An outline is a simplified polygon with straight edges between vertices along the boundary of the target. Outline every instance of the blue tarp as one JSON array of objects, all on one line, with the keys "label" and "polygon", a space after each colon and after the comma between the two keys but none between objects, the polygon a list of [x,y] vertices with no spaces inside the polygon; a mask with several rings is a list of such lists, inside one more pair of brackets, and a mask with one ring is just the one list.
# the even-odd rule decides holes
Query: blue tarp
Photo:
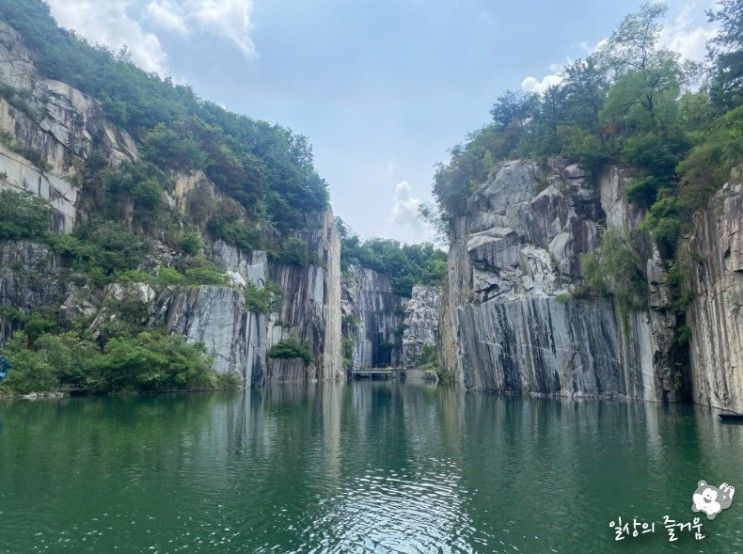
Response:
[{"label": "blue tarp", "polygon": [[12,367],[11,363],[6,359],[0,356],[0,381],[4,380],[6,377],[8,372]]}]

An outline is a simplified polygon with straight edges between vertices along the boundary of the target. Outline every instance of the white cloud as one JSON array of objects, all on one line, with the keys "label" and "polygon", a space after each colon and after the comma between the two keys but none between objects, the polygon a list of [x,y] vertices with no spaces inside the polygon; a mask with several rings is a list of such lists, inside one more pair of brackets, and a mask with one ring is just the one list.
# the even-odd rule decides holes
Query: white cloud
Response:
[{"label": "white cloud", "polygon": [[167,57],[156,35],[145,31],[138,22],[129,15],[129,10],[134,5],[134,0],[46,0],[53,15],[62,27],[74,30],[94,44],[101,44],[117,52],[125,45],[131,53],[133,61],[145,70],[164,74],[167,66]]},{"label": "white cloud", "polygon": [[[670,21],[665,22],[660,38],[660,46],[679,53],[683,59],[699,61],[705,57],[706,51],[706,44],[719,31],[716,27],[708,23],[701,25],[695,25],[694,17],[717,4],[715,0],[683,0],[677,13]],[[528,92],[542,93],[550,86],[558,84],[563,80],[554,64],[550,68],[551,72],[540,79],[533,76],[527,76],[521,83],[521,88]],[[585,41],[578,43],[577,47],[588,56],[608,43],[608,38],[603,38],[593,45]]]},{"label": "white cloud", "polygon": [[159,2],[149,2],[145,8],[145,12],[153,23],[168,30],[184,35],[190,34],[190,30],[177,5],[169,0],[163,0]]},{"label": "white cloud", "polygon": [[672,21],[666,23],[660,37],[661,44],[666,48],[679,53],[685,59],[699,61],[705,57],[706,51],[706,43],[715,36],[718,30],[715,26],[709,24],[693,26],[693,15],[711,7],[715,2],[702,2],[691,0],[683,5],[680,11]]},{"label": "white cloud", "polygon": [[527,92],[543,94],[550,86],[559,85],[563,80],[563,76],[559,73],[547,74],[540,80],[532,76],[526,77],[521,83],[521,88]]},{"label": "white cloud", "polygon": [[135,63],[145,70],[166,75],[168,58],[157,35],[145,29],[140,22],[142,17],[146,17],[148,23],[165,30],[186,36],[199,30],[219,37],[234,44],[247,56],[256,56],[255,44],[251,40],[253,0],[149,0],[142,10],[143,0],[46,0],[53,15],[61,26],[75,31],[92,43],[103,45],[116,52],[126,45]]},{"label": "white cloud", "polygon": [[419,209],[421,205],[421,200],[413,196],[410,185],[406,180],[398,183],[395,187],[394,204],[393,202],[391,222],[404,227],[411,227],[416,231],[422,231],[421,221],[419,217]]},{"label": "white cloud", "polygon": [[247,56],[256,56],[255,46],[250,36],[252,25],[252,15],[254,0],[151,0],[146,7],[146,11],[154,23],[164,28],[184,34],[188,34],[196,30],[203,30],[213,34],[233,43]]}]

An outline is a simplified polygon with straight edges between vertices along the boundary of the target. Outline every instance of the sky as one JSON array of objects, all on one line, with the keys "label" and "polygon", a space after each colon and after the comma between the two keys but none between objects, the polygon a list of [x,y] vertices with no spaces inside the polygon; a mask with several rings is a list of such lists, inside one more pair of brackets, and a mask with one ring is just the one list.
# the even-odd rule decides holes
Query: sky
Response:
[{"label": "sky", "polygon": [[[432,179],[436,164],[447,160],[449,149],[488,121],[488,112],[496,97],[510,88],[538,91],[558,79],[559,68],[570,60],[585,56],[642,2],[613,0],[79,0],[46,0],[58,22],[94,42],[118,50],[126,44],[138,66],[192,86],[198,95],[233,111],[285,126],[311,139],[318,171],[329,183],[332,207],[361,237],[380,236],[413,243],[433,239],[433,232],[417,216],[420,202],[431,202]],[[687,58],[700,59],[713,32],[704,14],[714,0],[671,0],[662,42]]]}]

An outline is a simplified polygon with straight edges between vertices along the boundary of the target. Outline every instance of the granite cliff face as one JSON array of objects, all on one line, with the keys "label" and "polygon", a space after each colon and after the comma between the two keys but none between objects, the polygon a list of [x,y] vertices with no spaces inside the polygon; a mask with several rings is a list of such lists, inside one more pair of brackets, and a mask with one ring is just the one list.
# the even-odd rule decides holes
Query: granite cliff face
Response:
[{"label": "granite cliff face", "polygon": [[65,288],[60,279],[62,268],[58,256],[54,255],[47,246],[27,241],[0,241],[0,345],[4,342],[17,327],[5,310],[31,309],[61,301]]},{"label": "granite cliff face", "polygon": [[743,302],[743,187],[738,177],[713,196],[706,209],[695,214],[692,234],[684,239],[682,246],[682,259],[686,268],[693,298],[688,314],[688,325],[691,333],[690,350],[692,369],[692,389],[695,402],[731,410],[743,411],[743,313],[741,309]]},{"label": "granite cliff face", "polygon": [[[340,243],[331,212],[327,212],[321,221],[322,227],[305,238],[312,244],[322,264],[303,267],[270,263],[264,251],[242,251],[218,241],[213,245],[211,257],[233,279],[230,287],[206,286],[191,288],[167,288],[155,299],[155,313],[151,323],[165,326],[169,332],[183,334],[192,342],[204,344],[215,361],[215,369],[221,372],[233,372],[241,376],[245,383],[256,384],[284,381],[300,381],[340,378],[343,374],[341,365],[340,280]],[[280,309],[272,313],[255,313],[247,310],[242,290],[250,282],[260,290],[270,281],[279,285],[283,293]],[[272,346],[288,336],[312,346],[314,362],[306,365],[298,359],[270,359],[267,355]]]},{"label": "granite cliff face", "polygon": [[343,334],[346,341],[345,354],[350,370],[378,367],[399,366],[402,362],[402,343],[403,307],[406,300],[394,294],[390,279],[369,268],[352,265],[344,276],[342,283]]},{"label": "granite cliff face", "polygon": [[112,161],[131,160],[137,156],[137,147],[129,135],[107,122],[100,106],[93,98],[66,84],[39,77],[29,54],[17,32],[0,21],[0,77],[4,92],[0,101],[0,188],[10,188],[29,191],[49,201],[55,212],[54,226],[57,231],[69,232],[74,228],[81,191],[78,185],[86,159],[92,152],[95,143]]},{"label": "granite cliff face", "polygon": [[440,343],[439,324],[440,314],[442,309],[441,302],[442,288],[437,286],[415,285],[412,290],[411,299],[406,303],[404,311],[403,332],[402,340],[403,362],[406,367],[419,367],[432,360],[427,359],[428,352],[436,354]]},{"label": "granite cliff face", "polygon": [[[7,309],[51,309],[66,317],[83,316],[92,322],[89,329],[95,334],[102,325],[117,318],[111,302],[140,304],[143,325],[164,326],[168,332],[186,335],[189,342],[202,342],[214,359],[216,371],[237,374],[246,384],[338,378],[342,375],[341,346],[340,239],[331,210],[305,213],[305,226],[293,237],[305,243],[313,262],[302,266],[270,262],[265,251],[244,251],[219,241],[206,241],[205,255],[229,276],[229,284],[222,286],[153,286],[143,283],[111,284],[104,291],[78,286],[70,269],[48,246],[25,241],[7,241],[0,244],[0,345],[14,329],[13,318],[7,317]],[[48,201],[53,210],[53,231],[67,234],[92,215],[82,184],[87,160],[94,150],[103,154],[112,167],[123,161],[135,161],[139,157],[137,146],[128,134],[107,121],[98,101],[68,85],[40,77],[18,33],[0,21],[0,82],[3,86],[0,102],[0,188],[30,192]],[[236,211],[241,209],[235,201],[222,195],[202,172],[173,174],[174,190],[165,193],[164,203],[184,217],[197,217],[191,222],[205,232],[205,221],[225,205]],[[250,283],[260,290],[270,281],[282,290],[282,301],[274,313],[255,313],[248,311],[243,292]],[[267,355],[272,345],[290,336],[309,346],[314,360],[306,365],[302,359],[272,359]],[[149,271],[170,264],[175,253],[154,237],[155,249],[144,264]],[[122,222],[130,227],[132,206],[128,206],[129,220]]]},{"label": "granite cliff face", "polygon": [[669,314],[656,289],[664,287],[656,251],[651,247],[642,253],[651,290],[648,310],[621,314],[611,298],[575,298],[571,294],[581,277],[581,255],[596,250],[606,226],[620,226],[636,236],[640,215],[631,214],[624,200],[625,174],[615,167],[606,172],[596,185],[580,168],[552,161],[546,169],[531,161],[510,161],[497,166],[490,178],[469,200],[467,215],[456,220],[450,249],[442,321],[442,359],[462,385],[472,388],[516,393],[660,400],[676,398],[669,370],[675,317]]}]

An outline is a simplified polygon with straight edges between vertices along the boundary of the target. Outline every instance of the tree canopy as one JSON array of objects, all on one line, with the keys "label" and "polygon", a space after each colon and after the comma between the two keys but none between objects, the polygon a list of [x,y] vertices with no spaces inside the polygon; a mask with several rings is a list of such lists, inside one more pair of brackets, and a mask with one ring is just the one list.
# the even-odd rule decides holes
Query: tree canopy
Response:
[{"label": "tree canopy", "polygon": [[163,170],[202,170],[221,190],[240,202],[261,228],[283,234],[304,224],[304,211],[324,209],[328,201],[327,185],[314,169],[311,146],[305,137],[292,133],[289,129],[228,112],[215,104],[201,99],[190,88],[139,69],[124,51],[116,54],[100,46],[92,46],[75,33],[59,28],[43,0],[0,0],[0,18],[20,32],[43,76],[68,83],[99,100],[108,118],[132,134],[143,146],[142,150],[147,160]]},{"label": "tree canopy", "polygon": [[659,2],[646,3],[620,23],[607,42],[585,59],[576,60],[562,69],[560,83],[539,94],[508,91],[497,98],[491,110],[492,121],[468,136],[465,144],[453,147],[449,163],[438,166],[434,180],[434,191],[443,219],[448,223],[466,212],[466,200],[484,182],[496,162],[512,158],[545,158],[558,155],[597,173],[608,163],[626,163],[638,172],[628,191],[630,200],[649,209],[645,225],[670,253],[691,211],[698,208],[729,177],[731,169],[743,161],[743,119],[741,99],[743,72],[743,0],[724,0],[707,16],[720,25],[720,33],[710,42],[708,68],[681,60],[679,55],[662,47],[659,43],[665,6]]},{"label": "tree canopy", "polygon": [[433,285],[442,284],[446,274],[446,254],[430,243],[414,244],[403,244],[395,240],[378,238],[374,238],[363,241],[338,218],[338,224],[342,238],[342,255],[341,264],[344,271],[353,265],[369,268],[391,279],[394,293],[401,296],[410,297],[413,286],[417,284]]}]

